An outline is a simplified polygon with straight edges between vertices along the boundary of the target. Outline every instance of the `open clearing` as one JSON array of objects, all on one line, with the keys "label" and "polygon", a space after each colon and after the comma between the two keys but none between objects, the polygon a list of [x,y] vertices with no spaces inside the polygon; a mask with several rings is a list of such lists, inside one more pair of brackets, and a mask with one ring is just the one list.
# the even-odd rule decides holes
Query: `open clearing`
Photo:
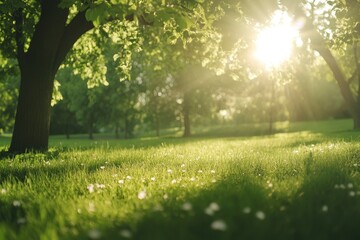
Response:
[{"label": "open clearing", "polygon": [[47,154],[33,153],[19,155],[14,158],[3,156],[0,162],[0,239],[360,239],[358,224],[360,220],[360,138],[358,132],[348,131],[349,122],[341,121],[318,126],[318,131],[305,124],[301,127],[307,131],[274,134],[270,136],[244,137],[157,138],[127,140],[101,140],[97,141],[52,139],[53,148]]}]

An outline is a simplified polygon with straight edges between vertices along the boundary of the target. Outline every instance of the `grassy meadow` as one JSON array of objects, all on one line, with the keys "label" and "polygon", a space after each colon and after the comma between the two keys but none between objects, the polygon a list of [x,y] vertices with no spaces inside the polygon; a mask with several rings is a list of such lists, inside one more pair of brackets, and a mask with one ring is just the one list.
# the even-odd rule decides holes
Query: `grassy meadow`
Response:
[{"label": "grassy meadow", "polygon": [[[195,131],[195,137],[184,139],[171,134],[158,138],[150,137],[128,140],[118,140],[104,136],[92,141],[78,136],[67,140],[61,136],[52,137],[50,141],[51,148],[48,153],[29,153],[11,157],[4,154],[0,159],[0,239],[187,239],[360,239],[360,133],[351,130],[352,124],[350,120],[289,124],[280,122],[274,135],[264,135],[267,126],[258,125],[229,126]],[[2,136],[0,141],[3,151],[8,147],[10,136]]]}]

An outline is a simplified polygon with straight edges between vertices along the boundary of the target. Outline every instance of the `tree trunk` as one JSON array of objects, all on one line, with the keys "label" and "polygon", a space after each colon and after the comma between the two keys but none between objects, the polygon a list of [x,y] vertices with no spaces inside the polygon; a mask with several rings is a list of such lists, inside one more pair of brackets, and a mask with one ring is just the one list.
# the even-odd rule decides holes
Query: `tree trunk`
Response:
[{"label": "tree trunk", "polygon": [[92,140],[94,139],[93,133],[94,131],[94,121],[93,112],[94,111],[90,110],[88,121],[88,129],[89,139]]},{"label": "tree trunk", "polygon": [[118,139],[119,139],[119,124],[120,123],[116,122],[115,127],[115,138]]},{"label": "tree trunk", "polygon": [[188,92],[184,93],[183,109],[183,113],[184,127],[183,137],[190,137],[191,135],[191,130],[190,113],[190,100],[191,102],[190,96]]},{"label": "tree trunk", "polygon": [[155,116],[156,133],[156,136],[159,137],[160,135],[160,120],[158,111],[156,111]]},{"label": "tree trunk", "polygon": [[359,130],[360,128],[360,109],[359,109],[353,118],[353,127],[355,130]]},{"label": "tree trunk", "polygon": [[85,17],[85,12],[80,12],[67,24],[69,9],[58,7],[60,0],[53,0],[49,1],[41,1],[41,14],[30,42],[27,52],[24,52],[23,21],[21,8],[15,20],[16,28],[15,40],[17,47],[17,57],[20,68],[21,76],[21,80],[18,103],[13,134],[10,147],[8,152],[19,153],[30,151],[43,151],[48,149],[48,143],[51,101],[55,74],[73,45],[84,33],[93,28],[93,24],[88,22]]},{"label": "tree trunk", "polygon": [[130,125],[127,115],[125,118],[125,124],[124,128],[125,130],[124,137],[125,139],[129,139],[131,138],[130,131]]},{"label": "tree trunk", "polygon": [[66,133],[65,136],[66,134],[66,139],[70,139],[70,127],[68,122],[65,127],[66,129],[65,128]]},{"label": "tree trunk", "polygon": [[48,146],[49,127],[50,119],[51,100],[53,88],[54,74],[47,68],[37,64],[37,60],[33,62],[29,61],[29,65],[25,63],[21,71],[21,80],[18,103],[13,134],[11,144],[9,151],[12,152],[25,152],[29,150],[35,150],[40,151],[47,150]]}]

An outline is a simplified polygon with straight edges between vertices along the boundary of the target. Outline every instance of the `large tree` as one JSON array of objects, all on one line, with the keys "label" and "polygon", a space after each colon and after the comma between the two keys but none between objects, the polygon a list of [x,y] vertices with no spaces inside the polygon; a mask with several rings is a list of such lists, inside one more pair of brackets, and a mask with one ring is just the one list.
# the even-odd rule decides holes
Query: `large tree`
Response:
[{"label": "large tree", "polygon": [[[190,26],[194,26],[190,16],[198,16],[203,12],[200,5],[201,1],[194,0],[182,1],[178,0],[170,1],[150,1],[102,0],[93,1],[67,0],[9,0],[1,3],[0,8],[0,49],[6,56],[16,56],[21,74],[21,81],[14,130],[9,152],[23,152],[29,150],[46,150],[48,146],[50,107],[54,83],[54,78],[60,66],[79,38],[94,27],[98,27],[112,21],[133,21],[144,25],[149,24],[162,27],[169,38],[179,38]],[[200,14],[195,14],[196,10]]]},{"label": "large tree", "polygon": [[[357,0],[333,1],[313,1],[307,0],[298,2],[284,1],[289,10],[293,13],[297,21],[302,23],[303,26],[300,31],[305,43],[309,43],[309,46],[323,58],[332,72],[344,99],[348,110],[354,119],[354,129],[360,129],[360,69],[359,50],[358,46],[360,39],[360,2]],[[345,71],[344,60],[337,56],[339,52],[344,52],[348,56],[346,61],[349,62],[349,55],[352,59],[351,64],[352,66]],[[351,68],[353,69],[351,74],[348,73]]]}]

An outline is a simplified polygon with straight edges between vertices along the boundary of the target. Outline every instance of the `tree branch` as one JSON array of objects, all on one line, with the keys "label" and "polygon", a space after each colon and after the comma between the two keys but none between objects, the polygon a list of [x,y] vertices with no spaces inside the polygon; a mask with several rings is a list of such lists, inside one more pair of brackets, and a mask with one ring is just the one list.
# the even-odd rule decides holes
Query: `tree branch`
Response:
[{"label": "tree branch", "polygon": [[22,67],[24,58],[24,45],[23,26],[23,10],[24,9],[20,8],[19,9],[15,11],[13,16],[15,27],[14,25],[15,32],[16,52],[16,53],[20,68]]},{"label": "tree branch", "polygon": [[44,64],[44,67],[53,68],[57,50],[66,27],[66,22],[68,18],[69,13],[69,9],[63,9],[58,7],[60,0],[50,0],[52,1],[43,0],[41,3],[41,12],[39,20],[35,26],[35,29],[28,49],[25,56],[26,58],[31,57],[44,61],[38,64]]},{"label": "tree branch", "polygon": [[77,40],[85,33],[93,28],[94,28],[94,26],[92,22],[87,21],[85,15],[85,11],[83,11],[78,13],[66,27],[59,46],[56,57],[54,66],[56,71],[60,65],[64,60],[67,54],[71,49]]},{"label": "tree branch", "polygon": [[[78,39],[84,34],[88,31],[94,28],[93,23],[87,20],[85,16],[86,9],[78,13],[77,14],[66,27],[62,38],[61,43],[58,49],[54,67],[55,72],[64,60],[65,60],[66,56]],[[130,21],[134,21],[134,15],[133,13],[124,17],[124,20]],[[140,24],[148,25],[152,23],[147,22],[142,16],[139,19]],[[111,21],[122,20],[117,18],[109,18],[107,22],[113,22]]]}]

